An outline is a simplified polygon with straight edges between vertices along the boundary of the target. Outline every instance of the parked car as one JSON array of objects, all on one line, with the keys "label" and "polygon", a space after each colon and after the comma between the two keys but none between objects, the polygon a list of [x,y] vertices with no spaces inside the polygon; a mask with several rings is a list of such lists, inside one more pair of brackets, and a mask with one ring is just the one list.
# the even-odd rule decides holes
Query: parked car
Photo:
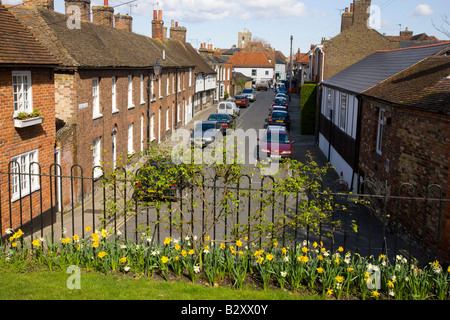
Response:
[{"label": "parked car", "polygon": [[235,102],[238,107],[248,107],[250,103],[248,97],[244,95],[239,95],[235,96]]},{"label": "parked car", "polygon": [[259,155],[260,161],[271,159],[285,159],[291,157],[293,150],[293,142],[287,129],[283,126],[275,126],[269,125],[263,135],[262,139],[259,146]]},{"label": "parked car", "polygon": [[268,125],[278,125],[285,126],[288,131],[290,128],[290,122],[291,122],[289,114],[287,111],[274,110],[270,115],[268,119]]},{"label": "parked car", "polygon": [[282,85],[278,87],[277,90],[278,93],[282,93],[287,94],[287,88],[283,85]]},{"label": "parked car", "polygon": [[285,106],[278,106],[274,105],[276,106],[272,106],[269,111],[269,115],[274,111],[287,111],[288,113],[288,108]]},{"label": "parked car", "polygon": [[228,114],[223,114],[215,113],[217,114],[212,114],[208,117],[207,121],[216,121],[220,123],[221,125],[222,134],[225,135],[227,129],[235,129],[236,123],[234,117]]},{"label": "parked car", "polygon": [[235,102],[229,101],[223,101],[218,104],[216,113],[227,114],[229,114],[235,117],[236,117],[239,115],[240,111],[239,107],[237,106]]},{"label": "parked car", "polygon": [[252,102],[256,101],[256,94],[254,89],[247,88],[243,90],[241,94],[247,96],[250,101]]},{"label": "parked car", "polygon": [[221,123],[217,121],[202,121],[195,124],[194,128],[191,132],[191,144],[195,145],[206,146],[214,142],[221,135],[222,127]]},{"label": "parked car", "polygon": [[279,98],[285,98],[286,100],[288,99],[288,95],[284,93],[278,93],[276,94],[274,99]]},{"label": "parked car", "polygon": [[269,87],[269,84],[266,82],[260,82],[256,84],[256,90],[261,91],[259,90],[263,90],[267,91]]},{"label": "parked car", "polygon": [[137,202],[143,201],[148,202],[158,199],[159,200],[168,200],[172,201],[177,200],[177,191],[181,188],[185,188],[188,184],[187,180],[182,175],[180,170],[177,170],[177,165],[169,161],[163,161],[159,162],[151,161],[137,171],[134,182],[134,188],[132,196],[133,200]]},{"label": "parked car", "polygon": [[285,106],[288,107],[288,103],[287,99],[279,97],[277,98],[275,98],[273,102],[273,106],[277,105],[281,106]]}]

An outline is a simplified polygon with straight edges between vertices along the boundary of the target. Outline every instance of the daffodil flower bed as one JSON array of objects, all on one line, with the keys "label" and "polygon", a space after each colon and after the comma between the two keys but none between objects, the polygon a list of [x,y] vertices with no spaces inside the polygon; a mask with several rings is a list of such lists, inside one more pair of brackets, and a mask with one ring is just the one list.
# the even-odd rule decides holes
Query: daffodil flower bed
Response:
[{"label": "daffodil flower bed", "polygon": [[344,252],[342,246],[332,253],[321,243],[309,243],[305,241],[295,247],[280,247],[276,240],[260,247],[246,238],[229,241],[214,242],[208,237],[201,239],[186,237],[184,239],[166,238],[162,244],[154,244],[150,236],[144,232],[139,242],[124,241],[120,234],[114,235],[105,229],[98,231],[87,227],[86,232],[90,234],[84,239],[77,235],[70,237],[63,237],[58,241],[38,238],[30,242],[25,241],[21,230],[16,231],[8,230],[9,238],[0,248],[0,264],[22,264],[28,260],[36,261],[52,270],[67,268],[70,264],[89,270],[105,273],[161,274],[167,281],[170,276],[179,277],[186,276],[193,282],[206,282],[211,286],[217,286],[227,277],[239,291],[245,280],[250,278],[257,281],[263,290],[308,290],[315,293],[321,293],[324,298],[421,300],[427,299],[444,300],[449,299],[450,277],[450,266],[446,269],[437,261],[421,267],[399,255],[391,262],[385,255],[365,257],[349,252]]}]

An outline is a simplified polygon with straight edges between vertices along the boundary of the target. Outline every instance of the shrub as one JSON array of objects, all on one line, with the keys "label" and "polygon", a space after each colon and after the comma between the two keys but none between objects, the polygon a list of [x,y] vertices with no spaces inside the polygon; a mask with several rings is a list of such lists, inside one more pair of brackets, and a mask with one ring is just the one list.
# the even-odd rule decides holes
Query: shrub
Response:
[{"label": "shrub", "polygon": [[317,84],[313,83],[305,83],[301,89],[301,104],[300,109],[301,107],[300,126],[300,133],[303,135],[310,135],[314,134],[315,128],[316,99],[317,95]]}]

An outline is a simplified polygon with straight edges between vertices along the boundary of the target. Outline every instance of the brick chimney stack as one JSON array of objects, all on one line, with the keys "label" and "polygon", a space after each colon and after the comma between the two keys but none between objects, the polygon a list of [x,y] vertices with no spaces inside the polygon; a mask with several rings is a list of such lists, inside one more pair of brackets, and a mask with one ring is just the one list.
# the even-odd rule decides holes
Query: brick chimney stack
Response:
[{"label": "brick chimney stack", "polygon": [[341,33],[349,28],[350,28],[353,22],[353,4],[351,4],[351,8],[350,12],[348,7],[345,8],[345,12],[342,14],[341,23]]},{"label": "brick chimney stack", "polygon": [[170,37],[173,39],[178,40],[183,43],[186,43],[186,28],[184,27],[180,27],[178,26],[178,22],[175,22],[175,26],[173,21],[172,19],[172,22],[170,30]]},{"label": "brick chimney stack", "polygon": [[162,19],[162,10],[154,10],[153,14],[152,27],[152,38],[155,39],[162,41],[164,40],[164,23]]},{"label": "brick chimney stack", "polygon": [[81,20],[84,21],[90,22],[91,21],[90,16],[90,7],[91,1],[89,0],[65,0],[65,12],[66,14],[70,14],[72,13],[68,10],[70,6],[78,6],[80,9]]},{"label": "brick chimney stack", "polygon": [[110,7],[108,4],[108,0],[104,0],[104,5],[102,6],[92,6],[92,10],[93,22],[97,24],[113,27],[114,21],[114,8]]},{"label": "brick chimney stack", "polygon": [[114,17],[115,28],[117,29],[124,30],[131,32],[132,32],[132,17],[127,14],[124,15],[120,14],[115,14]]},{"label": "brick chimney stack", "polygon": [[371,0],[354,0],[353,9],[353,21],[352,25],[359,27],[363,27],[367,28],[367,22],[370,16],[370,12],[369,9],[371,5]]},{"label": "brick chimney stack", "polygon": [[[54,11],[54,0],[24,0],[23,3],[24,7],[28,7],[38,6],[43,7],[49,10]],[[0,3],[1,5],[1,0]]]}]

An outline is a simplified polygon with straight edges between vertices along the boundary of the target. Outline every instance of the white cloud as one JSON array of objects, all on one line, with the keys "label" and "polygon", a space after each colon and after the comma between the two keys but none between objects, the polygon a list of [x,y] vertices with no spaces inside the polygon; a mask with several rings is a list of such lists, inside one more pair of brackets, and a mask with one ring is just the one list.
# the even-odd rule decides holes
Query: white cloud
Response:
[{"label": "white cloud", "polygon": [[[257,19],[284,19],[294,17],[302,17],[306,16],[306,7],[304,3],[298,0],[247,0],[245,1],[239,0],[144,0],[140,0],[135,3],[139,6],[133,9],[133,14],[151,17],[154,8],[163,10],[163,19],[176,19],[181,23],[185,22],[192,23],[228,19],[242,19],[246,21]],[[110,5],[119,5],[121,0],[109,0]],[[123,7],[122,11],[128,11],[128,5]],[[93,0],[93,2],[101,2],[104,0]],[[159,5],[154,5],[157,1]]]},{"label": "white cloud", "polygon": [[416,8],[414,13],[411,15],[416,16],[429,16],[434,14],[434,12],[431,8],[430,5],[426,4],[419,4]]}]

